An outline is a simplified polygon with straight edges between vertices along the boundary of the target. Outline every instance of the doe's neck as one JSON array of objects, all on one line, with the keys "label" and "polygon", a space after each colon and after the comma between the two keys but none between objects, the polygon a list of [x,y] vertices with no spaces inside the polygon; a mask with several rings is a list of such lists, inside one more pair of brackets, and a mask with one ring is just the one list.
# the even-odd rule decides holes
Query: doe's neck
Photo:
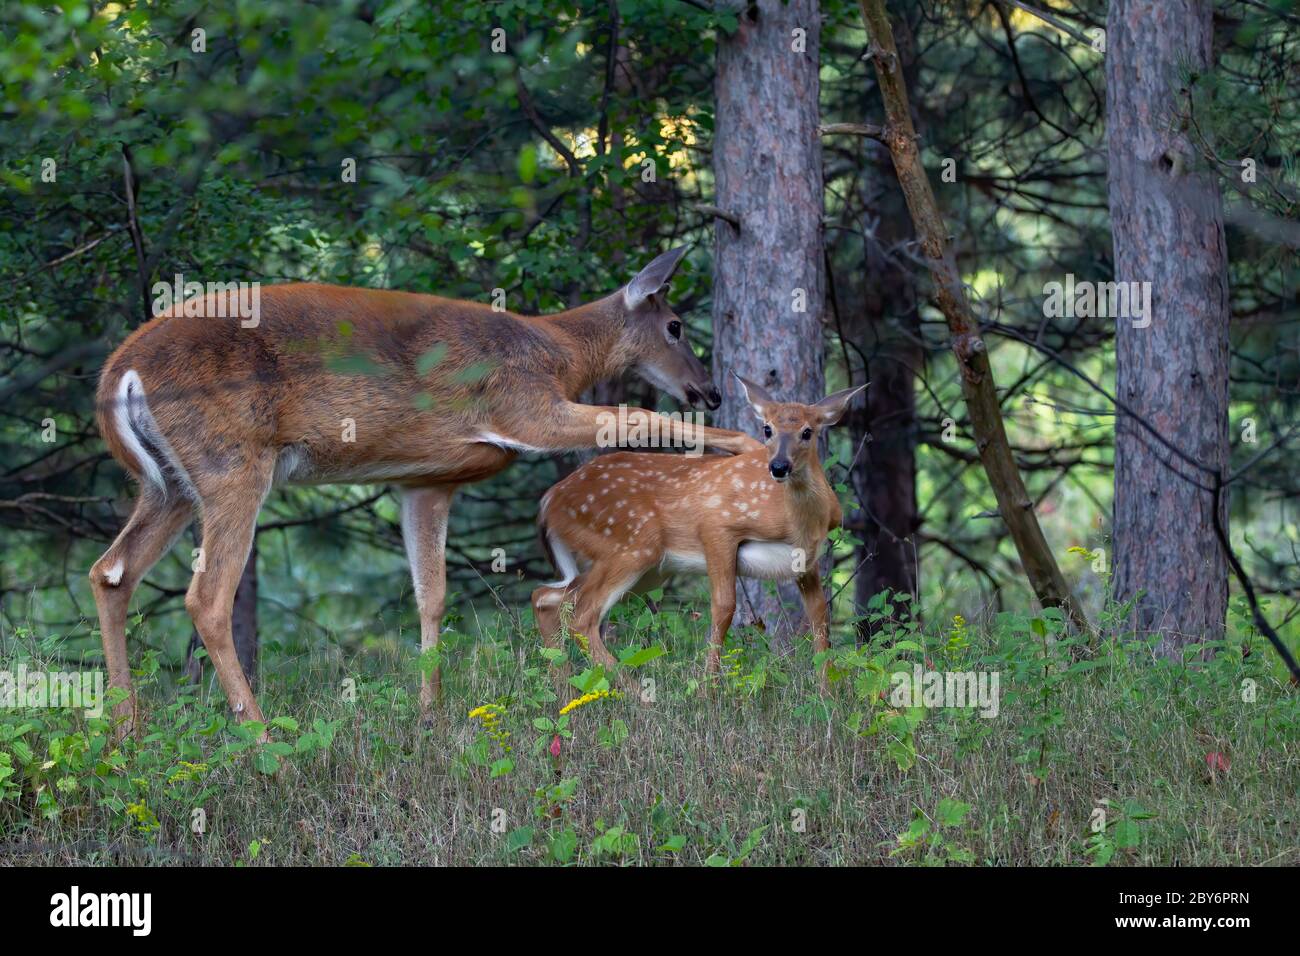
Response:
[{"label": "doe's neck", "polygon": [[634,363],[623,341],[626,320],[620,292],[600,300],[549,316],[546,322],[565,354],[557,367],[568,398],[574,399],[598,382],[617,377]]}]

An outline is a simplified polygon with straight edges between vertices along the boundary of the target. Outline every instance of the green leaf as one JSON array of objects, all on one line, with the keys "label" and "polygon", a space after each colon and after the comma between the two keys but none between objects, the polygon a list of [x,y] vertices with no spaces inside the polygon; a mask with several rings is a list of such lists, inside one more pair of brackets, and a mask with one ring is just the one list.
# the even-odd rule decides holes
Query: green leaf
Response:
[{"label": "green leaf", "polygon": [[531,827],[520,827],[513,830],[507,835],[506,846],[506,852],[512,854],[530,845],[534,836],[534,829]]},{"label": "green leaf", "polygon": [[526,184],[532,183],[536,175],[538,158],[536,148],[531,144],[526,144],[520,151],[518,158],[517,167],[520,180]]},{"label": "green leaf", "polygon": [[266,775],[273,775],[278,771],[280,764],[280,760],[273,754],[263,750],[257,754],[255,761],[255,765],[258,771]]},{"label": "green leaf", "polygon": [[959,826],[963,821],[971,808],[970,804],[964,803],[951,798],[940,799],[936,812],[936,816],[941,827],[952,827]]},{"label": "green leaf", "polygon": [[659,644],[655,644],[628,654],[620,659],[622,666],[629,668],[635,668],[666,654],[666,648]]},{"label": "green leaf", "polygon": [[576,833],[572,827],[568,827],[550,839],[549,851],[553,859],[560,863],[567,863],[574,857],[578,843],[578,839]]},{"label": "green leaf", "polygon": [[1140,844],[1140,831],[1136,822],[1126,819],[1122,819],[1115,824],[1112,835],[1117,848],[1124,849],[1134,849]]}]

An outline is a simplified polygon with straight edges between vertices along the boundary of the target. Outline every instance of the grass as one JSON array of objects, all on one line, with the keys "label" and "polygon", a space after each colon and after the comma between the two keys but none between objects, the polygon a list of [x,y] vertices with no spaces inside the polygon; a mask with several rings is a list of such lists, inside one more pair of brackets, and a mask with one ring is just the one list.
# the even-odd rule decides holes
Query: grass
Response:
[{"label": "grass", "polygon": [[[617,611],[618,644],[637,649],[661,642],[664,654],[625,669],[654,701],[601,696],[560,719],[547,661],[529,624],[501,616],[474,639],[453,631],[442,645],[446,698],[428,725],[420,723],[415,698],[418,663],[405,641],[382,639],[365,655],[268,664],[261,697],[276,744],[261,746],[249,729],[229,726],[219,691],[165,687],[155,657],[145,654],[140,671],[150,731],[114,752],[106,721],[63,710],[0,711],[0,848],[14,864],[529,864],[592,863],[716,865],[976,864],[981,865],[1279,865],[1300,863],[1300,709],[1296,692],[1271,671],[1263,650],[1243,658],[1238,646],[1185,665],[1156,660],[1146,644],[1111,639],[1082,659],[1051,618],[1007,615],[985,627],[918,627],[886,599],[872,610],[881,636],[862,648],[840,647],[831,697],[820,696],[806,639],[787,657],[772,656],[752,630],[731,640],[722,679],[710,695],[699,693],[707,622],[683,609]],[[917,663],[934,670],[999,672],[1002,692],[997,718],[954,707],[924,710],[891,706],[889,673]],[[611,685],[599,669],[575,673],[571,697]],[[39,640],[9,639],[9,660],[41,661]],[[499,707],[496,722],[467,715],[488,702]]]}]

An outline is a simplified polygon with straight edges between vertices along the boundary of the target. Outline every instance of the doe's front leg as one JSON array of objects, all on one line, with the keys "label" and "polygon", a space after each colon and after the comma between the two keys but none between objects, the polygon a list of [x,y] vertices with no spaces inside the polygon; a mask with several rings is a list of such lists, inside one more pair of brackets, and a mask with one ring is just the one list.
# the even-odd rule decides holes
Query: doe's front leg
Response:
[{"label": "doe's front leg", "polygon": [[[454,486],[431,486],[404,490],[401,499],[401,515],[402,531],[420,618],[422,655],[438,647],[441,621],[445,612],[446,586],[445,550],[447,527]],[[428,719],[434,703],[441,695],[440,663],[430,669],[422,669],[420,704],[422,718]]]}]

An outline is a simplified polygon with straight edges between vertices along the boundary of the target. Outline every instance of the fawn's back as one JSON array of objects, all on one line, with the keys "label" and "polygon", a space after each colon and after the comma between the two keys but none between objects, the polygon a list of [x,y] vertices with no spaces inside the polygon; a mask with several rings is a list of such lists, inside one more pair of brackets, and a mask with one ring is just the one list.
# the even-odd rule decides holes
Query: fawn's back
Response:
[{"label": "fawn's back", "polygon": [[738,549],[738,573],[749,577],[792,578],[798,565],[792,553],[798,547],[811,554],[829,529],[836,499],[819,470],[808,484],[778,484],[768,473],[768,453],[763,449],[733,457],[709,455],[698,457],[661,453],[618,453],[599,456],[551,488],[542,500],[542,522],[547,539],[562,568],[564,549],[585,565],[621,557],[643,565],[655,564],[665,571],[703,571],[710,542]]}]

